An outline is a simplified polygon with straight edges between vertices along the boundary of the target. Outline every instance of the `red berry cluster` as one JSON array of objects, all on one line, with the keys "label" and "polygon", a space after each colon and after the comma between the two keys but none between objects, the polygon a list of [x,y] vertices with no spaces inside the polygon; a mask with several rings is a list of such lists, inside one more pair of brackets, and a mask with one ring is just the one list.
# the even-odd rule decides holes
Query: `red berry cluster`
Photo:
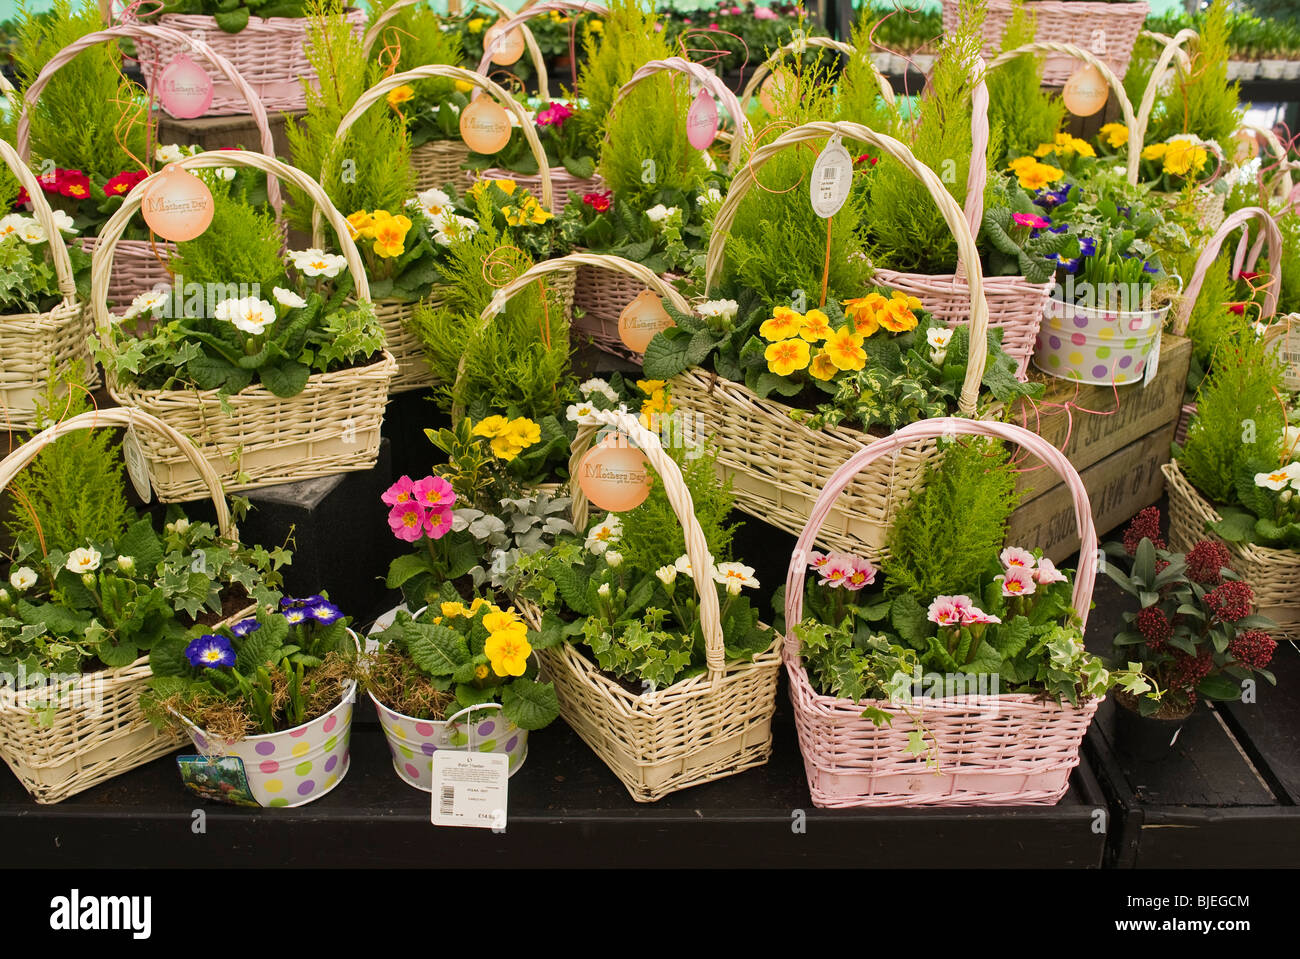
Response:
[{"label": "red berry cluster", "polygon": [[1139,611],[1135,620],[1137,628],[1151,650],[1157,652],[1164,649],[1166,641],[1173,635],[1173,627],[1163,610],[1156,606],[1150,606]]},{"label": "red berry cluster", "polygon": [[1160,533],[1160,512],[1158,507],[1152,506],[1141,510],[1131,521],[1123,536],[1123,544],[1129,556],[1134,555],[1142,539],[1150,539],[1155,549],[1166,549],[1166,544]]},{"label": "red berry cluster", "polygon": [[1194,657],[1181,652],[1176,652],[1170,675],[1170,688],[1191,690],[1205,678],[1213,667],[1213,649],[1205,648]]},{"label": "red berry cluster", "polygon": [[1200,540],[1186,555],[1186,565],[1188,578],[1194,582],[1209,586],[1217,586],[1222,582],[1221,569],[1230,566],[1230,555],[1228,549],[1221,542],[1209,540]]},{"label": "red berry cluster", "polygon": [[1207,604],[1215,615],[1223,622],[1235,622],[1250,615],[1254,597],[1251,588],[1243,581],[1231,580],[1223,583],[1205,595]]},{"label": "red berry cluster", "polygon": [[1227,650],[1236,660],[1255,669],[1264,669],[1270,663],[1276,649],[1277,644],[1270,635],[1262,630],[1255,629],[1243,632],[1231,641]]}]

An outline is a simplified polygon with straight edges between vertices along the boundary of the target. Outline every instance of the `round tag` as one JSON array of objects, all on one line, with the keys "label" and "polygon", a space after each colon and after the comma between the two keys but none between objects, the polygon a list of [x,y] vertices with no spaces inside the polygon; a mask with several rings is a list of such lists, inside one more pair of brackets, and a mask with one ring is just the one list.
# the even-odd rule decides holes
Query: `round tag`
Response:
[{"label": "round tag", "polygon": [[164,109],[172,116],[181,119],[192,119],[204,115],[211,105],[214,89],[212,80],[207,73],[186,54],[180,53],[175,56],[162,73],[159,82],[159,98]]},{"label": "round tag", "polygon": [[810,179],[810,198],[813,209],[821,218],[828,218],[834,215],[846,202],[851,187],[853,164],[852,158],[842,144],[838,136],[833,136],[814,163]]},{"label": "round tag", "polygon": [[629,349],[637,353],[643,353],[655,334],[675,324],[664,308],[660,297],[649,289],[645,289],[624,307],[620,314],[618,324],[620,338]]},{"label": "round tag", "polygon": [[687,138],[691,145],[699,150],[707,150],[715,140],[718,126],[718,109],[712,95],[707,90],[701,89],[697,95],[688,112],[687,121]]},{"label": "round tag", "polygon": [[493,44],[497,37],[501,35],[501,29],[504,25],[503,21],[499,21],[487,30],[484,36],[484,49],[491,51],[490,58],[491,62],[503,66],[512,65],[520,59],[525,50],[525,41],[521,30],[517,27],[513,29],[498,43]]},{"label": "round tag", "polygon": [[628,511],[643,503],[648,496],[652,480],[650,466],[643,453],[633,446],[626,434],[614,433],[588,451],[578,466],[579,485],[591,504],[599,509],[615,512]]},{"label": "round tag", "polygon": [[1101,110],[1106,103],[1109,95],[1109,87],[1098,69],[1091,64],[1085,64],[1071,75],[1063,89],[1062,100],[1069,111],[1076,116],[1083,117],[1091,116]]},{"label": "round tag", "polygon": [[143,503],[150,503],[152,496],[151,483],[145,457],[134,428],[129,426],[124,433],[121,447],[129,478],[135,491]]},{"label": "round tag", "polygon": [[164,168],[144,194],[142,200],[143,217],[152,231],[164,239],[179,242],[193,239],[204,232],[212,220],[214,208],[211,192],[203,180],[173,163]]},{"label": "round tag", "polygon": [[779,67],[767,76],[760,86],[759,95],[760,104],[769,115],[776,116],[779,112],[778,101],[785,99],[788,94],[796,85],[795,77],[784,67]]},{"label": "round tag", "polygon": [[509,117],[504,108],[488,96],[479,96],[461,111],[459,128],[463,141],[472,151],[482,154],[495,154],[508,143],[512,131]]}]

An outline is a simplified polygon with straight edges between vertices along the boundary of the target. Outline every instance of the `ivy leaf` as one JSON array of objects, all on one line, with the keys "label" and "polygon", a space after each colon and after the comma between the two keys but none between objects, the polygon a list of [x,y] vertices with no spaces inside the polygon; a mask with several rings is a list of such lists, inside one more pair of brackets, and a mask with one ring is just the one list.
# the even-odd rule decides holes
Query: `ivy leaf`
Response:
[{"label": "ivy leaf", "polygon": [[543,728],[554,720],[559,714],[558,699],[553,685],[525,679],[521,677],[506,685],[502,691],[502,706],[506,717],[523,729],[532,730]]},{"label": "ivy leaf", "polygon": [[908,755],[919,756],[926,754],[926,747],[923,730],[914,727],[908,734],[908,744],[905,751]]}]

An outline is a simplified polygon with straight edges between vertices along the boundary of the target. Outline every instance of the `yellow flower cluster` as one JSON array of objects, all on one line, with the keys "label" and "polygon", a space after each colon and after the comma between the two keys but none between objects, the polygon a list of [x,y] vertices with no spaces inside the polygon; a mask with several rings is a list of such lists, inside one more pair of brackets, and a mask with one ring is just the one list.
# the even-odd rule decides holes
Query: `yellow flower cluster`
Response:
[{"label": "yellow flower cluster", "polygon": [[1175,138],[1166,143],[1159,143],[1146,147],[1142,152],[1142,159],[1162,161],[1163,171],[1183,177],[1192,172],[1199,173],[1204,168],[1208,160],[1209,153],[1193,140],[1185,138]]},{"label": "yellow flower cluster", "polygon": [[1098,133],[1110,148],[1121,148],[1127,143],[1129,132],[1125,124],[1117,122],[1112,122],[1103,125]]},{"label": "yellow flower cluster", "polygon": [[370,212],[363,210],[352,213],[347,219],[354,240],[362,238],[372,240],[374,252],[382,258],[391,258],[399,256],[405,251],[404,241],[412,225],[411,220],[403,215],[393,215],[381,209]]},{"label": "yellow flower cluster", "polygon": [[495,186],[502,192],[508,196],[512,196],[517,186],[516,181],[509,178],[490,178],[476,180],[467,192],[470,197],[478,200],[490,186]]},{"label": "yellow flower cluster", "polygon": [[1060,179],[1064,176],[1064,171],[1059,168],[1040,162],[1037,158],[1030,156],[1024,156],[1012,161],[1008,166],[1016,175],[1022,188],[1034,190],[1041,189],[1050,183]]},{"label": "yellow flower cluster", "polygon": [[413,98],[415,94],[414,88],[409,85],[403,84],[390,91],[386,96],[387,104],[394,110],[400,112],[399,107]]},{"label": "yellow flower cluster", "polygon": [[[759,335],[770,342],[764,353],[770,372],[784,377],[806,368],[815,379],[831,380],[838,372],[863,370],[866,362],[865,339],[881,329],[896,333],[914,329],[919,322],[913,310],[921,309],[921,300],[895,290],[889,298],[874,292],[864,297],[843,301],[849,323],[838,329],[832,328],[825,313],[815,308],[802,315],[788,308],[777,307],[772,316],[760,326]],[[821,344],[814,354],[814,344]]]},{"label": "yellow flower cluster", "polygon": [[[475,598],[468,608],[459,602],[443,602],[440,608],[442,615],[435,622],[458,617],[473,618],[484,606],[488,609],[481,622],[489,634],[483,651],[489,659],[492,671],[499,677],[520,676],[524,674],[532,648],[527,639],[527,628],[513,608],[503,610],[481,598]],[[476,670],[476,678],[481,679],[487,678],[487,667],[479,666]]]},{"label": "yellow flower cluster", "polygon": [[525,449],[537,443],[540,439],[540,426],[532,420],[522,417],[511,420],[499,415],[494,415],[481,420],[472,430],[473,435],[490,439],[490,446],[494,455],[507,462],[512,461]]},{"label": "yellow flower cluster", "polygon": [[502,207],[502,212],[505,216],[507,223],[512,226],[520,226],[528,224],[544,224],[552,218],[553,214],[543,208],[537,199],[531,196],[526,196],[518,206],[509,205]]},{"label": "yellow flower cluster", "polygon": [[[1086,157],[1096,157],[1096,151],[1088,142],[1064,132],[1056,133],[1054,142],[1041,144],[1035,149],[1034,157],[1041,158],[1053,153],[1062,156],[1076,154]],[[1113,125],[1122,127],[1121,124]]]},{"label": "yellow flower cluster", "polygon": [[642,404],[639,417],[642,425],[651,430],[657,429],[657,417],[672,413],[673,407],[669,398],[669,392],[666,382],[662,380],[637,380],[636,384],[637,388],[648,397]]}]

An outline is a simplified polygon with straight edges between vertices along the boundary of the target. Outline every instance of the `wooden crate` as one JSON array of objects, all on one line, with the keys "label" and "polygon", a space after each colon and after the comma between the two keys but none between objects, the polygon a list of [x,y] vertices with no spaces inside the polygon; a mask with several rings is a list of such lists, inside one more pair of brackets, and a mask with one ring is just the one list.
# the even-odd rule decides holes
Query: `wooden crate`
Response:
[{"label": "wooden crate", "polygon": [[[188,120],[173,118],[160,110],[157,115],[158,129],[158,142],[162,144],[198,145],[206,152],[215,150],[241,148],[259,153],[262,149],[261,138],[251,115],[204,117]],[[287,117],[301,118],[306,111],[292,111],[285,113],[268,113],[268,120],[277,156],[293,163],[285,131]]]}]

